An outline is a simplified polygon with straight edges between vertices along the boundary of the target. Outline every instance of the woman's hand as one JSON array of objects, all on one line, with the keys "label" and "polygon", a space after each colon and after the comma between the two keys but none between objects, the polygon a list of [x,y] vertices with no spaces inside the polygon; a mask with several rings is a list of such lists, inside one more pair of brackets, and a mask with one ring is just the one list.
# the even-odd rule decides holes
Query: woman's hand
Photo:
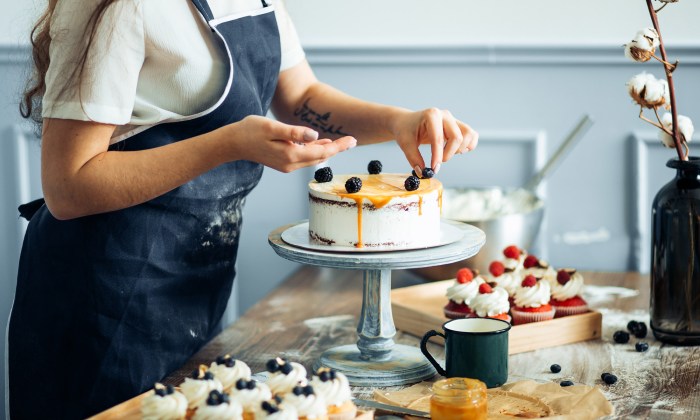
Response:
[{"label": "woman's hand", "polygon": [[446,162],[456,154],[460,154],[473,150],[478,144],[478,133],[466,124],[454,118],[449,111],[430,108],[422,111],[402,113],[394,119],[392,130],[398,144],[416,173],[420,173],[426,166],[418,147],[422,144],[431,144],[432,157],[430,166],[437,173],[442,162]]},{"label": "woman's hand", "polygon": [[333,141],[329,139],[318,139],[318,132],[306,127],[285,124],[265,117],[257,116],[249,116],[238,122],[222,128],[225,136],[229,136],[235,141],[231,141],[229,153],[237,159],[244,159],[259,163],[285,173],[324,162],[336,154],[356,146],[357,140],[350,136],[343,137]]}]

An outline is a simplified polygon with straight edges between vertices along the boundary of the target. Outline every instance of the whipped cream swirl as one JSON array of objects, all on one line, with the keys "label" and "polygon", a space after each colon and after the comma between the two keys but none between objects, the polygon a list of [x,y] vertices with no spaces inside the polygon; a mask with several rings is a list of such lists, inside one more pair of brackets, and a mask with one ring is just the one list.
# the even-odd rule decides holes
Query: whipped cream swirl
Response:
[{"label": "whipped cream swirl", "polygon": [[214,405],[210,405],[206,404],[199,407],[192,418],[194,420],[242,420],[242,407],[238,402],[230,401],[231,402]]},{"label": "whipped cream swirl", "polygon": [[278,410],[272,413],[270,413],[261,407],[255,412],[255,420],[261,420],[265,419],[268,420],[297,420],[299,417],[297,410],[293,407],[282,404],[276,406]]},{"label": "whipped cream swirl", "polygon": [[218,379],[200,379],[186,378],[181,387],[182,392],[187,399],[189,408],[192,409],[204,405],[209,393],[214,390],[222,391],[223,387],[221,383]]},{"label": "whipped cream swirl", "polygon": [[506,313],[509,311],[508,292],[502,287],[496,285],[491,293],[480,293],[471,301],[470,306],[476,313],[480,317],[494,316]]},{"label": "whipped cream swirl", "polygon": [[242,406],[244,411],[252,413],[256,411],[261,403],[272,398],[272,393],[269,388],[265,383],[257,382],[255,388],[251,389],[245,389],[239,390],[234,387],[232,390],[231,399],[237,401]]},{"label": "whipped cream swirl", "polygon": [[219,364],[216,362],[212,362],[209,369],[221,383],[225,391],[229,391],[239,379],[251,380],[251,371],[248,365],[244,362],[239,360],[235,360],[235,364],[231,367],[229,367],[225,364]]},{"label": "whipped cream swirl", "polygon": [[531,287],[523,287],[519,288],[515,295],[514,302],[516,306],[521,307],[537,308],[541,306],[549,303],[550,297],[550,283],[545,280],[541,280]]},{"label": "whipped cream swirl", "polygon": [[186,415],[188,404],[187,398],[179,392],[175,391],[174,393],[168,395],[162,396],[155,394],[155,392],[143,399],[142,404],[142,416],[144,420],[161,420],[184,419]]},{"label": "whipped cream swirl", "polygon": [[266,382],[273,394],[284,394],[292,391],[294,387],[299,385],[303,386],[306,385],[307,381],[306,377],[307,373],[306,369],[300,364],[295,362],[288,362],[292,369],[287,375],[280,371],[271,374]]},{"label": "whipped cream swirl", "polygon": [[571,275],[569,280],[563,285],[559,284],[555,279],[551,284],[551,294],[554,299],[560,301],[572,298],[572,297],[581,295],[583,290],[584,282],[583,276],[580,273],[576,272]]},{"label": "whipped cream swirl", "polygon": [[496,282],[499,287],[503,287],[508,292],[509,296],[513,296],[521,283],[521,276],[513,271],[505,272],[501,275],[497,277],[491,276],[492,281]]},{"label": "whipped cream swirl", "polygon": [[344,403],[352,399],[352,395],[349,383],[347,377],[340,372],[335,371],[335,379],[323,381],[317,376],[312,377],[311,384],[316,394],[322,396],[328,405],[340,406]]},{"label": "whipped cream swirl", "polygon": [[462,304],[470,305],[471,300],[478,294],[479,285],[485,282],[481,276],[478,276],[466,283],[460,283],[455,279],[455,283],[447,289],[446,294],[448,299],[457,303]]},{"label": "whipped cream swirl", "polygon": [[316,394],[304,395],[305,394],[297,395],[290,393],[285,395],[281,405],[294,407],[298,413],[299,418],[304,417],[308,419],[314,419],[322,417],[326,417],[327,413],[326,403],[322,396]]}]

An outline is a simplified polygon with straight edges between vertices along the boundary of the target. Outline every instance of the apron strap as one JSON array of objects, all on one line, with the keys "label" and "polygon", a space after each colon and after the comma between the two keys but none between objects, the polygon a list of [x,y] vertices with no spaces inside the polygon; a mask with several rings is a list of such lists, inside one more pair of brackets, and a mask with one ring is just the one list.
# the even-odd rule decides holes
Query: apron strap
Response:
[{"label": "apron strap", "polygon": [[192,2],[197,9],[202,15],[208,23],[215,18],[206,0],[192,0]]}]

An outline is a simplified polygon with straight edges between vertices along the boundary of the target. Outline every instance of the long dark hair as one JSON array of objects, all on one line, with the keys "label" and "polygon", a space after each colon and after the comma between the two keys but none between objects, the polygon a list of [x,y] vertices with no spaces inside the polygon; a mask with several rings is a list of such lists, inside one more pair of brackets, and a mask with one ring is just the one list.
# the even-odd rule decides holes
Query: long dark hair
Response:
[{"label": "long dark hair", "polygon": [[[51,41],[50,31],[53,14],[59,0],[48,0],[47,8],[33,27],[30,37],[32,48],[33,69],[19,106],[20,114],[25,118],[30,118],[39,124],[42,120],[41,115],[42,99],[46,90],[45,77],[50,64],[49,49]],[[85,27],[85,35],[87,40],[84,51],[80,54],[77,64],[69,76],[66,84],[60,92],[59,97],[71,86],[75,86],[75,82],[81,80],[88,53],[92,44],[96,30],[101,22],[106,10],[118,0],[100,0]],[[78,89],[80,89],[80,83],[77,83]]]}]

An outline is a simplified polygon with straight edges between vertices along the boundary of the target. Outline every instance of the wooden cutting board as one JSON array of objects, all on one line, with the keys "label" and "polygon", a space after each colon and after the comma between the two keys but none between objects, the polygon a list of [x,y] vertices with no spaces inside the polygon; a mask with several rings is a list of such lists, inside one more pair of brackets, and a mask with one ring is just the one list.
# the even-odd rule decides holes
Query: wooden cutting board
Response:
[{"label": "wooden cutting board", "polygon": [[[600,338],[602,330],[602,313],[592,311],[584,314],[558,318],[548,321],[513,326],[509,333],[509,354],[521,353],[538,349]],[[443,315],[443,309],[447,302],[445,291],[452,284],[453,279],[392,290],[391,295],[393,316],[396,328],[421,338],[430,329],[442,332],[442,324],[449,320]],[[436,343],[442,344],[442,338],[432,339]]]}]

